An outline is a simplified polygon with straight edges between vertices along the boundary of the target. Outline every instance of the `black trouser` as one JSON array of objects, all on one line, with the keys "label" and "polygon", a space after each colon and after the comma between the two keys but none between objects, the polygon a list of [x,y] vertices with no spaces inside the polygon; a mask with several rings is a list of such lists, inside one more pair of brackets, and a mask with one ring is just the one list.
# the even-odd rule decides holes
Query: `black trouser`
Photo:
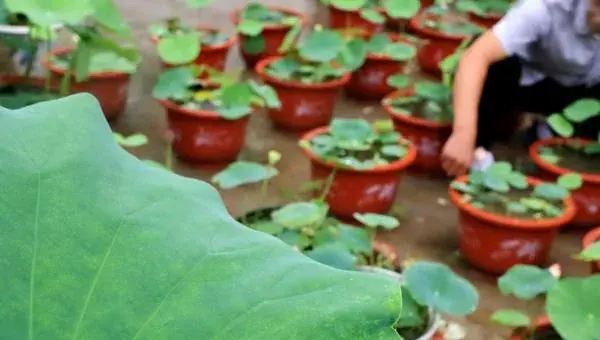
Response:
[{"label": "black trouser", "polygon": [[[489,149],[493,143],[505,137],[506,129],[501,128],[514,121],[515,116],[525,112],[537,113],[548,116],[554,113],[560,113],[569,104],[579,99],[586,98],[593,98],[600,99],[600,84],[592,87],[579,86],[569,87],[564,86],[549,78],[543,80],[530,86],[521,86],[520,82],[522,67],[522,61],[517,57],[510,57],[491,66],[488,72],[480,102],[479,109],[477,145]],[[600,117],[596,117],[577,127],[577,135],[583,137],[597,139],[600,128]]]}]

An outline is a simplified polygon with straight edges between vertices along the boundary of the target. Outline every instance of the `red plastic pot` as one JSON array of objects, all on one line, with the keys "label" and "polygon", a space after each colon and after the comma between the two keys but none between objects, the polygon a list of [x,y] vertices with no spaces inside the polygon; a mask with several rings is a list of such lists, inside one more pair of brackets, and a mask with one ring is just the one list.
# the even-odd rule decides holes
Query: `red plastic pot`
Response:
[{"label": "red plastic pot", "polygon": [[485,27],[489,29],[491,28],[501,20],[503,16],[497,15],[489,15],[483,16],[470,12],[468,14],[471,21],[483,27]]},{"label": "red plastic pot", "polygon": [[[338,9],[332,6],[329,6],[329,24],[331,29],[339,29],[350,28],[360,30],[365,34],[370,35],[377,33],[382,32],[384,28],[384,23],[380,24],[373,23],[365,19],[361,16],[359,11],[347,11]],[[383,15],[384,13],[383,9],[378,9],[378,12]]]},{"label": "red plastic pot", "polygon": [[[548,330],[552,327],[550,320],[547,316],[543,316],[536,319],[534,323],[535,323],[535,332],[543,331]],[[531,339],[530,330],[525,328],[516,329],[510,337],[509,340],[527,340]]]},{"label": "red plastic pot", "polygon": [[[265,48],[263,52],[255,55],[249,54],[244,51],[243,47],[248,37],[238,33],[238,37],[240,41],[240,51],[241,55],[244,60],[247,67],[252,69],[261,59],[281,55],[278,51],[279,48],[286,36],[291,29],[291,27],[287,25],[269,25],[264,27],[263,31],[261,35],[265,40]],[[269,6],[270,9],[284,13],[289,15],[298,17],[304,27],[309,19],[303,13],[278,6]],[[236,27],[239,23],[240,12],[244,9],[238,9],[230,14],[230,19]]]},{"label": "red plastic pot", "polygon": [[172,147],[179,158],[195,162],[205,162],[215,163],[234,161],[244,146],[249,115],[237,120],[227,120],[214,111],[190,110],[176,105],[172,102],[167,100],[161,100],[160,104],[166,109],[169,129],[173,135]]},{"label": "red plastic pot", "polygon": [[[416,156],[416,149],[410,144],[406,157],[387,165],[381,166],[368,170],[338,169],[335,175],[329,192],[326,199],[331,211],[335,216],[348,220],[353,219],[353,213],[375,213],[384,214],[388,212],[392,206],[396,196],[398,185],[406,168],[412,164]],[[311,176],[313,180],[326,180],[333,170],[337,168],[335,164],[320,160],[312,151],[302,148],[303,152],[311,159]],[[322,127],[310,131],[302,137],[302,141],[308,141],[328,131],[328,127]]]},{"label": "red plastic pot", "polygon": [[[354,72],[346,88],[346,93],[352,97],[365,100],[378,100],[382,98],[386,95],[394,91],[394,88],[387,84],[387,78],[392,75],[402,72],[406,62],[396,61],[387,56],[369,54],[361,68]],[[398,35],[390,34],[391,41],[409,43],[406,39],[401,39]]]},{"label": "red plastic pot", "polygon": [[439,65],[444,59],[450,55],[459,47],[461,43],[468,36],[447,34],[430,28],[424,27],[420,24],[424,18],[431,15],[427,13],[421,13],[413,17],[409,22],[409,27],[414,34],[420,38],[429,40],[429,42],[420,47],[417,56],[417,61],[420,67],[425,72],[437,76],[441,76],[441,71]]},{"label": "red plastic pot", "polygon": [[268,114],[275,125],[285,129],[298,131],[307,130],[326,125],[328,125],[332,117],[337,97],[342,88],[347,84],[350,79],[350,74],[346,74],[341,78],[323,83],[309,84],[291,81],[283,81],[270,76],[266,72],[266,67],[270,64],[282,58],[280,57],[270,57],[259,62],[256,66],[256,71],[262,80],[275,89],[282,105],[280,109],[269,109]]},{"label": "red plastic pot", "polygon": [[[600,228],[597,228],[589,232],[584,236],[582,244],[583,244],[583,249],[587,248],[588,247],[594,243],[598,241],[600,241]],[[591,270],[592,274],[596,274],[600,273],[600,261],[598,261],[591,264]]]},{"label": "red plastic pot", "polygon": [[[106,72],[102,73],[91,73],[86,81],[76,82],[74,76],[71,82],[71,93],[89,92],[98,99],[105,116],[109,120],[116,118],[122,114],[126,107],[127,98],[130,79],[130,74],[119,72]],[[50,62],[50,56],[59,56],[71,52],[72,49],[65,48],[52,51],[42,61],[43,66],[50,71],[51,77],[53,81],[58,81],[63,78],[65,74],[65,70],[58,68]]]},{"label": "red plastic pot", "polygon": [[[581,175],[583,179],[583,186],[579,189],[573,192],[573,198],[578,207],[576,216],[572,222],[572,226],[583,227],[592,227],[600,225],[600,175],[583,173]],[[545,162],[540,158],[538,150],[541,148],[564,144],[568,142],[587,142],[580,139],[573,139],[551,138],[553,139],[540,140],[529,147],[529,155],[537,167],[538,171],[537,176],[548,181],[554,181],[562,175],[573,172],[567,169]]]},{"label": "red plastic pot", "polygon": [[401,114],[394,111],[390,105],[386,103],[389,98],[389,100],[401,97],[407,97],[413,95],[413,88],[397,90],[387,96],[382,102],[383,107],[390,115],[394,123],[395,130],[411,141],[417,147],[417,157],[410,170],[420,174],[439,176],[444,176],[445,173],[442,167],[441,160],[441,155],[442,149],[452,132],[452,124],[429,121],[421,118]]},{"label": "red plastic pot", "polygon": [[[565,199],[565,212],[561,217],[536,220],[514,219],[477,209],[462,200],[462,195],[449,187],[449,194],[452,201],[459,208],[459,232],[461,253],[473,266],[485,272],[501,275],[516,264],[525,264],[542,266],[546,264],[552,244],[560,228],[569,223],[575,215],[576,207],[571,197]],[[532,185],[542,183],[538,179],[528,178],[528,182]],[[464,175],[456,180],[463,182],[467,182],[468,176]]]},{"label": "red plastic pot", "polygon": [[[204,45],[201,48],[201,52],[193,63],[197,65],[205,65],[220,71],[224,71],[228,54],[230,50],[237,42],[237,37],[235,36],[229,37],[226,41],[221,44],[212,46]],[[218,30],[210,27],[200,26],[196,28],[199,31],[204,31],[217,32]],[[151,36],[151,41],[155,43],[159,42],[160,38],[155,36]],[[163,68],[171,68],[177,65],[172,65],[162,62]]]}]

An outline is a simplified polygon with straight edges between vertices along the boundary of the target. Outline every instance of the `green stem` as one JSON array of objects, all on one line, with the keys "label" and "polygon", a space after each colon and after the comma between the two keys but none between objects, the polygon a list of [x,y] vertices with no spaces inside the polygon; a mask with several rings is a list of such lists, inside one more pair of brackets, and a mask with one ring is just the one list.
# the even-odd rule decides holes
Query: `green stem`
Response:
[{"label": "green stem", "polygon": [[71,87],[71,82],[73,74],[73,71],[76,65],[79,54],[79,50],[77,47],[72,54],[69,60],[67,68],[65,74],[61,80],[60,87],[60,91],[59,93],[61,97],[66,96],[69,94]]},{"label": "green stem", "polygon": [[327,178],[324,189],[319,199],[324,202],[331,189],[337,170],[335,167]]}]

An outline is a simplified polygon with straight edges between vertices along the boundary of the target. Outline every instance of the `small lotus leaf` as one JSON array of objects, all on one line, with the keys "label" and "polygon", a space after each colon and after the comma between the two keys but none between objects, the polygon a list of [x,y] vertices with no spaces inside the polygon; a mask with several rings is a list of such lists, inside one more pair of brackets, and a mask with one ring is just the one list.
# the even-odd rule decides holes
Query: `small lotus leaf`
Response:
[{"label": "small lotus leaf", "polygon": [[355,256],[341,244],[327,244],[318,246],[304,254],[316,261],[329,266],[332,267],[344,270],[350,270],[354,269],[356,260]]},{"label": "small lotus leaf", "polygon": [[188,32],[190,33],[168,35],[161,38],[158,44],[158,52],[160,57],[167,63],[175,65],[186,64],[195,60],[201,51],[200,40],[198,32]]},{"label": "small lotus leaf", "polygon": [[515,265],[506,272],[503,276],[498,279],[498,286],[503,295],[513,295],[519,299],[530,300],[541,294],[545,293],[557,283],[557,279],[547,270],[529,265]]},{"label": "small lotus leaf", "polygon": [[277,169],[257,163],[244,161],[238,161],[231,164],[225,169],[212,177],[211,182],[223,189],[229,189],[244,185],[263,181],[272,178],[278,174]]},{"label": "small lotus leaf", "polygon": [[564,115],[569,121],[579,123],[587,120],[592,117],[597,116],[600,112],[600,101],[596,99],[587,98],[578,100],[568,106],[564,110]]},{"label": "small lotus leaf", "polygon": [[286,227],[295,229],[309,226],[317,224],[325,217],[326,210],[321,206],[313,202],[298,202],[289,204],[278,210],[274,211],[271,215],[273,221]]},{"label": "small lotus leaf", "polygon": [[372,228],[381,228],[390,230],[396,228],[400,226],[400,222],[396,218],[391,216],[371,213],[367,213],[363,214],[359,213],[355,213],[353,216],[354,218],[366,226]]},{"label": "small lotus leaf", "polygon": [[491,317],[491,321],[492,321],[501,325],[515,328],[518,327],[525,327],[529,326],[532,322],[531,318],[527,315],[519,311],[510,309],[503,309],[495,312]]},{"label": "small lotus leaf", "polygon": [[421,6],[420,0],[382,0],[381,2],[383,7],[388,15],[392,18],[397,18],[408,19],[412,17],[417,14]]},{"label": "small lotus leaf", "polygon": [[154,88],[153,93],[154,97],[158,99],[181,98],[188,92],[188,88],[196,78],[192,69],[184,66],[185,67],[179,67],[166,70],[160,75],[157,83]]},{"label": "small lotus leaf", "polygon": [[344,43],[342,37],[339,33],[331,31],[324,30],[322,31],[313,31],[299,47],[300,56],[306,60],[318,62],[326,62],[331,61],[336,58],[341,51]]},{"label": "small lotus leaf", "polygon": [[360,16],[364,19],[370,22],[377,24],[381,24],[385,22],[386,18],[376,10],[367,8],[360,11]]},{"label": "small lotus leaf", "polygon": [[257,20],[248,19],[244,19],[238,24],[237,28],[239,32],[245,35],[250,36],[257,36],[262,33],[263,29],[263,23]]},{"label": "small lotus leaf", "polygon": [[574,133],[574,129],[573,125],[560,114],[553,114],[548,117],[547,121],[549,126],[558,134],[563,137],[571,137]]},{"label": "small lotus leaf", "polygon": [[408,76],[402,75],[393,75],[387,78],[387,84],[392,87],[399,89],[402,89],[407,87],[410,83],[410,79]]},{"label": "small lotus leaf", "polygon": [[534,190],[534,194],[539,197],[549,200],[555,201],[559,201],[564,199],[569,196],[570,193],[569,190],[562,186],[556,184],[548,183],[542,183],[535,186]]},{"label": "small lotus leaf", "polygon": [[557,183],[559,185],[568,190],[575,190],[581,188],[581,187],[583,183],[582,177],[578,174],[574,173],[570,173],[562,175],[558,178]]}]

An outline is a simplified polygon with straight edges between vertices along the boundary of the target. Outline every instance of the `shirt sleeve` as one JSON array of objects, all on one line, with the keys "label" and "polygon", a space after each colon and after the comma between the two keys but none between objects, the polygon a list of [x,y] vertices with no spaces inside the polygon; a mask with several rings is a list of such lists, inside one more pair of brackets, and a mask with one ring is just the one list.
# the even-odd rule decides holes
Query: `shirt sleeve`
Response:
[{"label": "shirt sleeve", "polygon": [[547,6],[543,0],[519,0],[497,24],[492,29],[493,32],[500,41],[507,55],[517,55],[525,58],[529,55],[528,51],[531,44],[537,41],[550,30],[551,22],[551,17]]}]

